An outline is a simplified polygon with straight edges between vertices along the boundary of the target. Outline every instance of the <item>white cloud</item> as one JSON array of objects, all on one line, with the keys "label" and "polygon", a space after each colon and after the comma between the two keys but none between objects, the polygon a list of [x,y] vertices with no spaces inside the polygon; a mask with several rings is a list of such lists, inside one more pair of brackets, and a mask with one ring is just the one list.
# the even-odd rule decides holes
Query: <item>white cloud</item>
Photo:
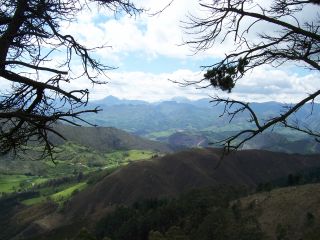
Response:
[{"label": "white cloud", "polygon": [[181,87],[177,84],[168,80],[181,81],[193,81],[201,79],[203,73],[199,72],[195,72],[185,69],[181,69],[176,71],[158,74],[142,72],[110,72],[111,81],[105,85],[97,85],[93,87],[84,80],[78,80],[76,84],[78,88],[89,88],[92,100],[104,98],[109,95],[113,95],[120,98],[133,99],[138,99],[150,101],[157,101],[165,99],[170,99],[174,97],[181,96],[193,99],[205,98],[209,96],[213,96],[218,95],[222,97],[228,97],[239,100],[250,102],[276,101],[283,102],[295,102],[299,101],[308,94],[320,88],[319,78],[319,74],[311,73],[307,75],[301,76],[295,73],[289,73],[282,69],[276,69],[269,67],[260,67],[237,82],[235,89],[230,94],[214,89],[211,87],[204,89],[197,89],[194,85],[186,87]]},{"label": "white cloud", "polygon": [[[121,66],[120,55],[133,54],[137,52],[145,55],[150,58],[165,56],[185,59],[194,53],[190,46],[182,45],[183,41],[197,36],[184,33],[183,25],[186,26],[180,21],[187,21],[187,15],[192,14],[198,17],[206,17],[210,16],[210,12],[206,11],[199,5],[199,1],[195,0],[174,0],[171,5],[160,14],[150,18],[149,14],[158,11],[168,4],[170,0],[161,1],[155,0],[141,0],[136,3],[149,11],[133,17],[126,15],[122,15],[115,19],[110,11],[102,9],[98,10],[94,6],[91,6],[91,11],[86,11],[78,17],[77,22],[64,27],[67,31],[81,39],[85,45],[93,47],[105,44],[113,47],[98,51],[100,55],[106,60],[110,60]],[[217,40],[214,46],[205,52],[201,52],[194,56],[198,58],[209,57],[223,57],[228,50],[228,52],[235,49],[233,35],[221,42]],[[263,33],[271,33],[275,31],[274,24],[270,28],[270,23],[261,22],[246,35],[253,41],[257,40],[262,41],[257,36],[256,28]],[[313,16],[317,11],[307,6],[305,11],[297,14],[299,19],[307,19],[307,17]],[[245,17],[242,21],[242,25],[245,30],[251,24],[253,20]],[[256,0],[255,2],[266,5],[266,1]],[[256,6],[255,10],[260,11]],[[290,21],[295,21],[291,18]],[[251,3],[251,10],[253,11]]]},{"label": "white cloud", "polygon": [[180,46],[183,42],[183,33],[181,27],[181,22],[185,17],[187,13],[195,10],[198,4],[197,1],[191,1],[177,0],[173,1],[172,5],[159,14],[152,17],[149,15],[165,7],[171,1],[143,0],[140,5],[150,10],[134,17],[133,16],[123,15],[116,19],[110,16],[110,12],[102,10],[99,11],[92,6],[91,11],[87,11],[79,16],[76,22],[63,26],[64,31],[70,33],[80,40],[84,45],[92,47],[106,44],[113,47],[99,51],[99,55],[107,59],[118,54],[129,54],[135,52],[143,53],[150,57],[165,56],[184,58],[191,54],[189,46]]},{"label": "white cloud", "polygon": [[242,100],[249,101],[268,101],[291,102],[295,102],[299,101],[308,94],[312,93],[320,88],[319,75],[318,73],[310,73],[303,76],[293,72],[288,72],[286,68],[273,68],[269,66],[264,66],[255,69],[254,71],[248,74],[238,82],[234,90],[234,95]]},{"label": "white cloud", "polygon": [[158,101],[162,99],[170,99],[177,96],[183,96],[192,99],[197,99],[209,96],[203,91],[199,91],[192,86],[188,87],[181,87],[177,84],[170,81],[169,79],[181,81],[197,79],[202,76],[189,70],[182,69],[169,73],[155,74],[140,72],[115,72],[110,74],[111,81],[107,85],[101,86],[97,86],[92,89],[92,99],[98,99],[103,98],[108,95],[113,95],[121,98],[132,99],[138,99],[150,101]]},{"label": "white cloud", "polygon": [[[178,46],[187,36],[183,34],[181,19],[185,21],[187,12],[203,15],[196,0],[175,0],[170,7],[160,14],[153,17],[144,14],[135,17],[123,16],[114,19],[110,11],[92,7],[78,17],[77,22],[62,26],[64,31],[75,36],[84,45],[90,47],[105,45],[113,46],[96,52],[97,56],[103,58],[106,64],[121,67],[123,55],[139,54],[151,59],[164,56],[191,62],[193,58],[212,57],[222,56],[226,51],[234,48],[232,38],[223,43],[216,45],[205,53],[201,53],[195,56],[189,56],[192,52],[188,46]],[[192,86],[184,88],[172,83],[168,79],[179,81],[186,80],[196,80],[201,79],[202,73],[179,69],[169,72],[165,69],[159,74],[135,71],[129,72],[123,72],[115,71],[107,73],[110,79],[105,79],[111,83],[105,85],[92,87],[87,79],[79,79],[63,86],[68,89],[78,88],[87,88],[92,90],[91,99],[98,99],[110,95],[131,99],[142,99],[150,101],[156,101],[162,99],[169,99],[176,96],[183,96],[195,99],[217,94],[224,95],[246,101],[288,101],[296,102],[304,96],[316,89],[320,89],[319,74],[309,73],[301,76],[293,71],[288,71],[284,68],[277,69],[265,66],[259,68],[239,81],[232,94],[228,95],[211,89],[196,89]],[[164,7],[170,0],[161,1],[155,0],[140,0],[139,4],[150,9],[149,13],[155,12]],[[75,66],[74,73],[80,72],[80,66]],[[260,28],[266,29],[270,25],[264,25]]]}]

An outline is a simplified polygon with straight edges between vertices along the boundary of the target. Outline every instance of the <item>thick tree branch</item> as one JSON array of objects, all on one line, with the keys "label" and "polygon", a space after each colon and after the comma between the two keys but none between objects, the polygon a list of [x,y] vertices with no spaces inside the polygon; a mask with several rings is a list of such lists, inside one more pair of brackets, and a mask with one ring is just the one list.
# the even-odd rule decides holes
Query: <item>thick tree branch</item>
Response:
[{"label": "thick tree branch", "polygon": [[[284,113],[277,117],[272,118],[265,123],[261,125],[258,120],[258,117],[248,103],[247,104],[240,101],[219,98],[215,98],[211,101],[219,105],[220,103],[225,104],[225,109],[222,115],[227,115],[233,119],[235,115],[240,112],[249,111],[252,121],[255,125],[253,129],[247,129],[243,130],[236,134],[223,140],[217,143],[223,143],[224,149],[228,152],[239,149],[243,144],[271,127],[278,124],[282,124],[286,127],[302,132],[315,137],[320,137],[314,130],[304,130],[298,127],[294,127],[288,123],[288,119],[291,115],[299,110],[303,106],[308,102],[312,101],[320,95],[320,89],[297,103],[292,107]],[[226,111],[226,108],[235,105],[233,104],[237,104],[241,106],[240,108],[230,113],[231,112]],[[239,139],[239,142],[233,144],[234,141]]]},{"label": "thick tree branch", "polygon": [[17,74],[13,72],[7,71],[0,71],[0,76],[10,81],[14,82],[21,83],[25,84],[29,86],[33,86],[35,88],[45,89],[49,89],[62,94],[62,95],[74,100],[77,102],[81,102],[81,99],[75,96],[70,92],[67,92],[58,87],[52,85],[37,81],[31,79]]},{"label": "thick tree branch", "polygon": [[42,67],[35,65],[34,65],[19,61],[7,61],[6,60],[5,65],[18,65],[33,69],[40,71],[46,71],[51,72],[56,74],[67,75],[68,73],[67,71],[63,71],[56,69],[46,67]]},{"label": "thick tree branch", "polygon": [[[31,0],[3,0],[0,12],[0,80],[11,82],[11,88],[2,90],[0,97],[0,153],[4,153],[21,148],[32,141],[42,142],[46,152],[50,154],[53,146],[48,139],[48,133],[52,133],[62,137],[53,130],[51,126],[58,122],[65,122],[69,124],[80,125],[79,122],[90,124],[82,118],[81,114],[90,113],[96,113],[101,109],[85,109],[89,96],[89,89],[78,89],[66,90],[65,85],[78,78],[86,78],[90,84],[104,84],[106,81],[99,80],[97,77],[114,68],[103,64],[94,58],[93,51],[104,46],[91,49],[79,43],[74,36],[67,33],[61,34],[61,25],[72,23],[83,10],[89,9],[89,1],[117,12],[121,11],[131,15],[139,13],[143,10],[138,8],[129,0],[92,0],[88,1],[70,0],[35,1]],[[75,64],[79,59],[82,64],[82,71],[74,71]],[[62,61],[55,61],[58,53],[67,53]],[[77,119],[77,123],[72,122]]]}]

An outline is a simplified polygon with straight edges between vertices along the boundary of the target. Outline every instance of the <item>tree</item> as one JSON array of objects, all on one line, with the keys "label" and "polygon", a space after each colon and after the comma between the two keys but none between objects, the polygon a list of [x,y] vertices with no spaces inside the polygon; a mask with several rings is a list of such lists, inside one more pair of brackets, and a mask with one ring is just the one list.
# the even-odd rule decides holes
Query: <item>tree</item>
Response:
[{"label": "tree", "polygon": [[[76,16],[85,10],[89,9],[91,3],[116,11],[120,11],[130,14],[136,14],[142,11],[129,0],[6,0],[2,0],[0,8],[0,78],[2,83],[6,82],[12,85],[6,89],[2,89],[0,95],[0,152],[4,153],[19,149],[25,144],[35,141],[44,143],[46,153],[51,153],[53,146],[48,137],[49,132],[64,137],[53,129],[53,124],[60,121],[76,125],[72,118],[83,121],[81,114],[91,112],[97,113],[100,109],[85,109],[89,95],[88,89],[77,89],[67,90],[66,84],[80,77],[85,77],[93,84],[105,84],[98,80],[98,76],[113,68],[103,64],[93,56],[94,49],[90,49],[83,45],[73,36],[63,31],[62,26],[75,20]],[[72,75],[75,61],[82,63],[82,73],[77,76]],[[62,62],[54,61],[57,56],[62,57]]]},{"label": "tree", "polygon": [[[247,0],[214,0],[210,3],[206,2],[200,2],[201,7],[209,14],[203,18],[191,15],[185,24],[186,31],[194,36],[191,41],[185,41],[197,51],[203,51],[215,46],[215,42],[220,40],[224,41],[228,38],[233,38],[235,50],[226,54],[219,62],[203,67],[206,71],[202,80],[182,83],[185,85],[205,83],[204,88],[211,87],[225,91],[231,92],[237,82],[249,71],[263,65],[268,64],[277,67],[286,63],[299,64],[303,67],[318,72],[320,71],[320,16],[319,12],[309,21],[303,22],[298,15],[313,4],[313,9],[319,9],[320,1],[302,0],[275,0],[262,2]],[[310,135],[320,143],[320,134],[319,129],[313,129],[302,124],[292,116],[309,102],[313,105],[320,93],[320,89],[314,89],[314,92],[292,105],[286,106],[278,116],[264,120],[260,119],[248,103],[226,98],[214,97],[212,102],[225,105],[223,115],[230,117],[230,122],[237,115],[246,112],[249,116],[248,121],[254,124],[253,128],[245,129],[221,141],[226,152],[239,149],[244,143],[259,134],[275,126],[281,126]],[[260,23],[268,24],[269,32],[262,32]],[[251,37],[253,32],[256,36],[255,40]]]},{"label": "tree", "polygon": [[78,234],[75,238],[74,240],[95,240],[97,239],[93,236],[92,235],[86,228],[82,228]]}]

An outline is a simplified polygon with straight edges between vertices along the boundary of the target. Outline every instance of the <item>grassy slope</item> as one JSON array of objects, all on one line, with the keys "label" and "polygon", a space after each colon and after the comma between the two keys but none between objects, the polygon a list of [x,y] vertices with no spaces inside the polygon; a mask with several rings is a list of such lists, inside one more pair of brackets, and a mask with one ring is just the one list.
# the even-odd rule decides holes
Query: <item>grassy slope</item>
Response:
[{"label": "grassy slope", "polygon": [[0,192],[7,193],[8,193],[20,190],[25,188],[29,188],[33,185],[35,184],[39,184],[44,182],[48,179],[41,177],[32,176],[20,175],[12,175],[0,174]]},{"label": "grassy slope", "polygon": [[49,179],[68,176],[75,176],[80,172],[87,174],[102,169],[119,167],[133,161],[143,159],[147,159],[160,152],[168,152],[172,151],[165,144],[144,139],[131,135],[123,131],[113,128],[98,128],[86,127],[80,128],[63,125],[57,125],[56,130],[62,132],[64,136],[73,142],[66,142],[52,137],[52,141],[59,145],[55,149],[54,158],[56,164],[53,164],[49,159],[39,160],[41,148],[28,146],[26,151],[13,158],[8,155],[0,158],[0,192],[7,193],[29,189],[33,185]]},{"label": "grassy slope", "polygon": [[[163,143],[152,141],[133,135],[121,130],[113,128],[103,127],[77,127],[62,125],[56,125],[55,130],[61,133],[68,140],[83,146],[89,147],[98,151],[105,152],[117,150],[123,150],[136,149],[143,150],[147,149],[152,151],[165,152],[172,152],[169,146]],[[52,136],[53,143],[58,144],[62,144],[64,141],[60,138]]]},{"label": "grassy slope", "polygon": [[[95,183],[119,168],[133,161],[137,161],[141,159],[147,159],[160,153],[149,150],[119,150],[104,152],[98,151],[89,147],[69,142],[67,142],[56,148],[56,165],[50,159],[36,160],[38,161],[31,160],[34,155],[24,156],[24,159],[17,158],[12,161],[5,159],[0,159],[0,201],[5,202],[7,200],[13,204],[6,207],[0,204],[0,212],[7,214],[0,217],[0,223],[6,223],[5,230],[0,232],[0,239],[10,239],[7,237],[17,234],[24,229],[26,232],[50,228],[51,224],[55,226],[61,222],[61,220],[56,220],[51,214],[60,215],[56,213],[65,207],[65,202],[91,184]],[[78,178],[80,172],[82,172],[83,177]],[[29,190],[29,194],[24,192]]]},{"label": "grassy slope", "polygon": [[[4,169],[8,169],[8,171],[3,170],[0,174],[0,191],[7,194],[18,191],[33,190],[39,192],[41,196],[28,199],[22,201],[25,205],[30,205],[45,201],[49,198],[60,204],[71,197],[73,192],[83,190],[87,184],[88,178],[86,177],[79,182],[75,180],[81,171],[85,176],[90,174],[90,179],[97,175],[97,179],[107,174],[117,168],[130,162],[139,160],[148,159],[158,153],[148,150],[121,150],[103,153],[94,149],[70,142],[66,142],[56,148],[55,159],[55,164],[49,159],[35,161],[31,160],[32,155],[28,156],[22,160],[14,159],[23,163],[20,169],[19,164],[12,165],[10,161],[0,161],[0,166]],[[43,185],[44,182],[62,178],[69,177],[74,179],[54,186],[50,185],[49,186]],[[33,170],[37,164],[43,169],[40,174]],[[24,172],[31,173],[31,175],[24,175]],[[38,173],[42,176],[33,176]]]},{"label": "grassy slope", "polygon": [[87,187],[87,183],[83,182],[80,183],[76,184],[68,188],[64,189],[61,191],[54,194],[50,196],[52,200],[53,200],[57,202],[62,202],[66,199],[68,199],[78,191],[80,191]]},{"label": "grassy slope", "polygon": [[271,239],[277,239],[281,234],[285,237],[280,239],[319,239],[320,233],[319,229],[320,223],[320,184],[310,184],[294,187],[289,187],[276,189],[270,192],[266,192],[252,195],[245,198],[241,199],[241,205],[243,209],[248,209],[256,214],[263,230],[263,231],[267,233]]},{"label": "grassy slope", "polygon": [[[134,160],[147,159],[153,156],[156,152],[148,150],[116,150],[109,152],[101,152],[94,149],[70,142],[66,142],[66,143],[57,147],[53,156],[55,160],[54,164],[49,158],[41,160],[34,160],[32,154],[25,155],[23,159],[19,158],[10,160],[4,160],[0,159],[0,175],[24,175],[27,173],[31,175],[38,175],[48,177],[48,178],[53,177],[70,175],[76,172],[82,171],[85,172],[97,170],[112,165],[120,165]],[[37,170],[41,168],[40,172]]]}]

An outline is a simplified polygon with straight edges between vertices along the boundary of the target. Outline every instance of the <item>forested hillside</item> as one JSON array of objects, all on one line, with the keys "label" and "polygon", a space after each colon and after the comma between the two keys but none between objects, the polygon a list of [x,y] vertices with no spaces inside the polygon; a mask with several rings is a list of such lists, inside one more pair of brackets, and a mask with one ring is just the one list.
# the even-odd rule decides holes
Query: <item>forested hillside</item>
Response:
[{"label": "forested hillside", "polygon": [[0,0],[0,240],[320,240],[320,0],[162,0]]},{"label": "forested hillside", "polygon": [[[150,156],[149,160],[134,161],[119,168],[93,172],[85,171],[80,179],[78,174],[71,179],[60,182],[49,181],[33,191],[44,195],[45,186],[58,190],[58,193],[51,193],[46,200],[37,196],[30,196],[17,195],[17,199],[19,208],[7,208],[6,217],[14,227],[2,232],[3,236],[9,236],[16,235],[23,238],[40,239],[57,239],[68,236],[73,238],[79,231],[79,226],[85,227],[93,232],[97,226],[97,236],[107,235],[113,239],[123,239],[128,238],[128,234],[138,234],[132,239],[146,239],[151,230],[159,231],[164,237],[172,226],[184,227],[189,216],[197,217],[197,207],[193,208],[188,204],[205,204],[205,209],[223,206],[223,212],[218,211],[215,217],[222,216],[232,222],[231,228],[235,223],[234,236],[239,236],[241,227],[251,228],[250,219],[237,223],[228,216],[234,210],[228,210],[227,202],[256,191],[270,191],[273,187],[316,182],[320,180],[320,172],[312,172],[312,169],[320,169],[319,155],[305,156],[254,150],[241,151],[230,155],[221,160],[221,150],[215,149],[194,149],[159,157]],[[190,191],[203,188],[212,188],[216,190],[202,193],[196,190],[189,200],[182,196],[181,200],[170,200]],[[119,227],[123,224],[135,231],[141,227],[145,230],[141,233],[130,233]],[[170,211],[174,221],[163,225],[162,218],[168,219],[166,211]],[[190,231],[196,231],[196,225],[189,230],[183,229],[182,233],[194,239]],[[40,212],[32,218],[27,218],[25,214],[30,211]],[[130,225],[141,214],[141,222],[137,222],[138,225]],[[254,230],[259,236],[263,236],[257,224]],[[202,220],[209,213],[208,209],[200,215]],[[118,228],[108,228],[109,224],[120,224]],[[19,217],[25,220],[21,223],[13,224]],[[218,196],[211,196],[214,191],[223,192]],[[206,202],[213,197],[217,200]],[[138,210],[130,210],[131,205]],[[208,229],[202,234],[209,234]],[[183,201],[181,209],[179,201]],[[142,205],[134,205],[140,201]],[[153,219],[159,223],[152,223]],[[32,200],[26,200],[29,196]],[[143,220],[146,216],[148,220]],[[221,200],[225,198],[229,200]]]}]

